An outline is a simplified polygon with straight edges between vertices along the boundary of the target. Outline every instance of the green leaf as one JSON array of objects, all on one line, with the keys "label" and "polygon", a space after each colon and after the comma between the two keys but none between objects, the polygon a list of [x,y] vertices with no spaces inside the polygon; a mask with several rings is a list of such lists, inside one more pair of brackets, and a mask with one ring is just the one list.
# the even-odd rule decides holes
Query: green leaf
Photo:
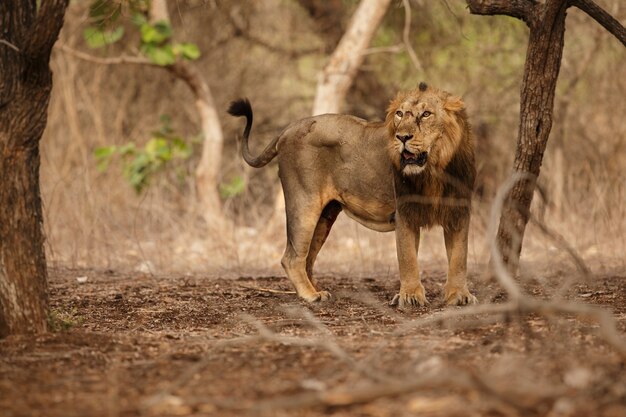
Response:
[{"label": "green leaf", "polygon": [[113,146],[102,147],[96,148],[94,152],[94,157],[95,155],[96,159],[101,159],[108,158],[113,154],[114,154],[117,148],[113,144]]},{"label": "green leaf", "polygon": [[131,20],[133,24],[140,27],[143,25],[148,23],[148,21],[145,15],[141,13],[133,13],[131,17]]},{"label": "green leaf", "polygon": [[160,44],[164,42],[170,38],[172,34],[171,26],[167,22],[163,21],[159,21],[152,25],[146,22],[142,24],[140,28],[141,38],[142,42],[148,44]]},{"label": "green leaf", "polygon": [[191,156],[192,152],[192,148],[183,139],[179,137],[172,138],[172,143],[173,157],[180,159],[187,159]]},{"label": "green leaf", "polygon": [[166,21],[158,21],[153,24],[153,25],[160,35],[165,39],[162,40],[166,40],[169,39],[172,35],[172,29],[170,23]]},{"label": "green leaf", "polygon": [[120,155],[124,156],[133,155],[136,153],[136,147],[134,143],[133,142],[129,142],[119,147],[117,151]]},{"label": "green leaf", "polygon": [[178,45],[180,49],[180,52],[183,58],[189,60],[195,60],[199,58],[200,56],[200,51],[197,45],[192,43],[182,43]]},{"label": "green leaf", "polygon": [[243,193],[245,189],[245,182],[242,176],[236,176],[228,183],[220,184],[219,189],[221,197],[225,199],[235,197]]},{"label": "green leaf", "polygon": [[102,30],[96,27],[87,27],[83,32],[84,39],[87,43],[88,47],[93,49],[97,49],[114,43],[121,39],[124,34],[124,28],[120,26],[113,30]]},{"label": "green leaf", "polygon": [[166,66],[174,64],[176,60],[175,55],[170,45],[166,45],[161,47],[149,44],[145,44],[142,48],[142,52],[154,63],[160,66]]},{"label": "green leaf", "polygon": [[148,183],[150,172],[150,161],[146,154],[143,153],[138,155],[129,165],[125,167],[125,175],[128,181],[138,194],[139,194]]},{"label": "green leaf", "polygon": [[94,154],[97,161],[97,168],[99,172],[103,172],[107,170],[111,160],[111,158],[116,151],[117,150],[116,146],[110,146],[106,147],[102,147],[95,149]]},{"label": "green leaf", "polygon": [[159,164],[163,162],[166,162],[172,159],[172,151],[167,140],[163,138],[159,137],[155,137],[147,142],[144,148],[145,152],[152,161]]}]

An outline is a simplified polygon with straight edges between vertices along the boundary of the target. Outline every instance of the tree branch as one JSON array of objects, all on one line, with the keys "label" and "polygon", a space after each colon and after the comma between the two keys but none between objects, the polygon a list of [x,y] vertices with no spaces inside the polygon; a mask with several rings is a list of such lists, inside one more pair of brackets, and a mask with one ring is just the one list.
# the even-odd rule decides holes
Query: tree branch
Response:
[{"label": "tree branch", "polygon": [[98,64],[107,65],[130,64],[146,65],[155,66],[160,66],[145,58],[137,56],[131,56],[123,55],[116,57],[103,58],[76,50],[63,44],[58,44],[56,48],[66,53],[82,60]]},{"label": "tree branch", "polygon": [[410,42],[411,15],[411,8],[409,0],[403,0],[403,5],[405,12],[405,19],[403,33],[403,42],[405,46],[407,52],[415,68],[419,72],[424,72],[423,67],[420,62],[415,51],[412,46]]},{"label": "tree branch", "polygon": [[626,47],[626,29],[620,23],[620,22],[603,9],[596,4],[591,0],[572,0],[571,4],[575,6],[587,14],[606,29],[609,32],[613,35]]},{"label": "tree branch", "polygon": [[298,49],[285,48],[281,46],[275,45],[259,37],[254,35],[246,28],[241,25],[228,11],[224,10],[218,2],[217,5],[217,10],[226,20],[228,24],[232,26],[234,30],[233,37],[240,37],[251,43],[261,46],[274,53],[285,54],[291,57],[296,58],[311,54],[323,52],[323,46],[316,46],[304,48],[300,50]]},{"label": "tree branch", "polygon": [[0,44],[6,45],[8,47],[12,49],[17,52],[20,52],[20,49],[16,46],[8,41],[4,40],[5,39],[0,39]]},{"label": "tree branch", "polygon": [[471,14],[482,15],[506,15],[514,17],[524,21],[528,25],[530,26],[533,19],[533,10],[538,3],[536,0],[466,0],[466,2]]}]

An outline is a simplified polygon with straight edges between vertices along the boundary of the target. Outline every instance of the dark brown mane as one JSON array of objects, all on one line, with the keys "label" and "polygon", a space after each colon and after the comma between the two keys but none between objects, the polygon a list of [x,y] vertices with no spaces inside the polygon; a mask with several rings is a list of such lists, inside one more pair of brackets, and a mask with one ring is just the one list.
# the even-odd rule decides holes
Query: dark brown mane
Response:
[{"label": "dark brown mane", "polygon": [[[445,155],[441,157],[449,161],[445,167],[428,166],[426,170],[417,176],[406,176],[401,173],[398,166],[394,164],[394,177],[396,193],[396,209],[402,212],[404,218],[409,219],[413,227],[428,227],[439,224],[446,228],[455,229],[460,220],[468,215],[470,210],[472,192],[476,175],[473,144],[470,127],[465,110],[461,109],[454,112],[455,126],[445,126],[444,133],[439,150],[443,152],[451,152],[453,155]],[[454,146],[455,139],[449,136],[454,134],[459,134],[458,145]],[[393,116],[393,105],[397,106],[398,97],[390,107],[390,112]]]}]

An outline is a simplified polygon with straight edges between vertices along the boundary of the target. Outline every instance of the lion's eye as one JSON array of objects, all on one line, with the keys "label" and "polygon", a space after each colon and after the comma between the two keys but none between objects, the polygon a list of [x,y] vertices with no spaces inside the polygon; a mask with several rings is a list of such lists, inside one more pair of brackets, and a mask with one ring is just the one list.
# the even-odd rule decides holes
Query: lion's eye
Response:
[{"label": "lion's eye", "polygon": [[422,118],[426,118],[430,116],[432,113],[428,111],[424,111],[421,116]]},{"label": "lion's eye", "polygon": [[403,115],[402,111],[396,111],[395,115],[398,117],[402,117]]}]

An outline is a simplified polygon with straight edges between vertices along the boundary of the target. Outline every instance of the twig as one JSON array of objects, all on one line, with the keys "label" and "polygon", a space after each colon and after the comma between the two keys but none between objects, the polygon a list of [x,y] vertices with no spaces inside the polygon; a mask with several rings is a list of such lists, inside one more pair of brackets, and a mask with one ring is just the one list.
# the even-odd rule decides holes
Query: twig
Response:
[{"label": "twig", "polygon": [[319,406],[344,407],[367,403],[380,398],[388,398],[416,392],[421,390],[443,388],[447,390],[456,389],[472,392],[479,391],[509,408],[512,407],[522,412],[526,415],[535,415],[534,409],[520,403],[513,395],[506,395],[497,391],[493,384],[489,384],[476,374],[459,368],[441,370],[436,375],[430,374],[384,384],[372,384],[368,386],[355,388],[353,387],[330,390],[321,392],[300,394],[276,398],[258,403],[251,409],[259,411],[268,411],[278,409],[290,409]]},{"label": "twig", "polygon": [[423,68],[418,58],[416,53],[411,45],[409,37],[410,33],[411,25],[411,8],[409,0],[403,0],[403,5],[405,13],[405,18],[403,32],[403,42],[407,52],[413,64],[418,72],[423,72]]},{"label": "twig", "polygon": [[274,289],[257,287],[249,285],[238,283],[238,285],[244,288],[260,292],[264,292],[276,294],[296,294],[296,292],[295,291],[285,290],[276,290]]},{"label": "twig", "polygon": [[403,51],[406,51],[413,65],[418,72],[424,72],[424,70],[415,51],[411,45],[410,40],[411,18],[411,9],[409,0],[403,0],[403,6],[405,11],[405,15],[402,39],[403,39],[402,43],[390,46],[368,48],[364,50],[363,55],[367,55],[379,53],[399,53]]},{"label": "twig", "polygon": [[8,41],[4,40],[5,39],[0,39],[0,44],[3,44],[16,51],[16,52],[20,52],[20,49],[16,46]]},{"label": "twig", "polygon": [[239,36],[251,43],[261,46],[272,52],[276,53],[285,54],[291,57],[297,58],[303,56],[321,52],[323,48],[317,47],[311,47],[300,50],[285,48],[275,45],[252,34],[248,29],[243,27],[232,15],[232,14],[221,8],[220,3],[216,3],[216,7],[218,11],[234,29],[233,37]]},{"label": "twig", "polygon": [[340,360],[367,377],[377,381],[389,382],[393,379],[373,371],[368,367],[363,365],[357,361],[337,344],[332,333],[320,322],[316,319],[308,312],[303,311],[295,312],[297,310],[289,309],[290,314],[299,314],[310,324],[315,328],[324,333],[324,337],[318,338],[306,338],[289,336],[277,334],[273,332],[266,326],[254,317],[247,315],[242,316],[247,322],[256,328],[260,336],[265,340],[277,343],[294,346],[315,347],[321,348],[332,354]]},{"label": "twig", "polygon": [[131,64],[158,66],[158,65],[147,59],[139,56],[129,56],[123,55],[116,57],[102,58],[76,50],[64,44],[57,44],[55,48],[75,57],[89,62],[106,65]]}]

